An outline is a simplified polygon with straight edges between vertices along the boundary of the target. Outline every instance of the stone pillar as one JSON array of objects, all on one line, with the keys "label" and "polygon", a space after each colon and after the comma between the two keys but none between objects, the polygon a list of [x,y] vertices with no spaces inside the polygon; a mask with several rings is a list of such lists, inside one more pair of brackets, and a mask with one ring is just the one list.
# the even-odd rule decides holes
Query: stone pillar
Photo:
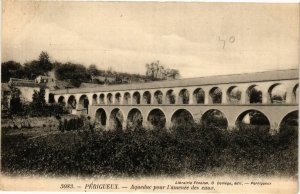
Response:
[{"label": "stone pillar", "polygon": [[236,127],[235,124],[235,120],[226,118],[229,120],[227,120],[228,122],[228,127],[227,128],[231,130],[232,129]]},{"label": "stone pillar", "polygon": [[54,99],[57,104],[58,102],[58,98],[59,100],[60,95],[54,95]]},{"label": "stone pillar", "polygon": [[89,105],[92,105],[93,99],[93,94],[86,94],[89,102]]},{"label": "stone pillar", "polygon": [[122,94],[121,92],[120,94],[120,105],[124,104],[123,103],[124,98],[124,93]]},{"label": "stone pillar", "polygon": [[143,118],[142,126],[147,129],[148,127],[149,129],[149,124],[147,120],[147,118]]},{"label": "stone pillar", "polygon": [[262,104],[267,104],[271,103],[269,94],[267,89],[263,89],[265,90],[262,90]]},{"label": "stone pillar", "polygon": [[127,126],[127,119],[124,118],[123,120],[122,127],[123,130],[126,130]]},{"label": "stone pillar", "polygon": [[188,89],[189,95],[189,104],[196,104],[194,101],[193,90],[192,89]]},{"label": "stone pillar", "polygon": [[246,97],[247,93],[245,89],[242,89],[241,92],[241,98],[239,104],[246,104]]},{"label": "stone pillar", "polygon": [[104,93],[103,103],[106,105],[107,105],[107,94]]},{"label": "stone pillar", "polygon": [[209,90],[207,90],[206,92],[205,90],[205,95],[204,104],[210,104],[211,102],[210,95],[209,94]]},{"label": "stone pillar", "polygon": [[227,93],[225,90],[224,92],[222,88],[222,100],[221,104],[228,104]]},{"label": "stone pillar", "polygon": [[293,87],[287,87],[286,99],[285,103],[288,104],[296,104],[296,100],[294,96],[294,94]]}]

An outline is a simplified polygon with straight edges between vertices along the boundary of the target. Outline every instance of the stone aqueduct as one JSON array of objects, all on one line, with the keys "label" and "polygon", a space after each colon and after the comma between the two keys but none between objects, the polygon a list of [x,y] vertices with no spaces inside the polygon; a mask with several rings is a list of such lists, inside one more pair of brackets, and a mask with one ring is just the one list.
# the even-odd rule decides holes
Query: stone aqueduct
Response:
[{"label": "stone aqueduct", "polygon": [[[239,120],[250,111],[258,111],[266,116],[272,129],[278,129],[282,120],[290,113],[294,112],[298,112],[298,69],[293,70],[272,71],[256,73],[215,76],[185,79],[169,81],[162,81],[136,84],[116,85],[102,86],[90,88],[81,88],[51,91],[55,102],[65,104],[73,114],[87,114],[92,118],[96,119],[104,128],[111,129],[115,127],[116,116],[124,129],[134,113],[139,113],[142,118],[142,124],[145,126],[150,126],[154,123],[149,119],[152,115],[159,115],[165,118],[165,127],[171,126],[175,116],[178,112],[183,111],[188,112],[195,121],[201,121],[208,112],[214,110],[220,111],[227,118],[227,127],[234,127]],[[284,96],[279,100],[274,97],[273,91],[279,86],[283,86],[284,90]],[[252,91],[260,92],[258,99],[253,99]],[[238,98],[233,98],[233,91],[237,94]]]}]

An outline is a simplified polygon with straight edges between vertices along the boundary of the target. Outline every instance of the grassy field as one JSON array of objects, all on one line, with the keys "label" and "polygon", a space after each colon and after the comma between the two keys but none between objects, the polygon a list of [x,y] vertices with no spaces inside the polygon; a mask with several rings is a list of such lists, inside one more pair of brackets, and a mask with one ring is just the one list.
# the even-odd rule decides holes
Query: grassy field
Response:
[{"label": "grassy field", "polygon": [[271,134],[267,131],[253,128],[246,130],[235,130],[229,131],[213,127],[193,126],[181,126],[170,131],[163,129],[150,130],[140,129],[121,131],[103,131],[79,130],[62,132],[58,130],[58,124],[47,126],[48,119],[38,119],[44,122],[42,126],[21,128],[1,127],[2,174],[11,175],[30,175],[65,176],[109,176],[128,177],[161,176],[213,175],[217,176],[230,174],[241,175],[268,176],[279,176],[296,177],[297,173],[298,141],[298,129],[292,128],[286,128],[275,134]]}]

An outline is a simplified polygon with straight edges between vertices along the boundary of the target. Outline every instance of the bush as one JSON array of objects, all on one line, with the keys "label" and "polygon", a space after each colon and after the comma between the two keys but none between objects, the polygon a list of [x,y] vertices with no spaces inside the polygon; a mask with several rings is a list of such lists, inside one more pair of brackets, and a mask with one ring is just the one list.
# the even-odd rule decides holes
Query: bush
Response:
[{"label": "bush", "polygon": [[152,130],[140,128],[134,130],[94,131],[88,130],[93,128],[92,123],[86,118],[72,118],[68,120],[60,118],[60,131],[76,130],[78,132],[67,132],[45,136],[32,140],[24,140],[24,137],[2,136],[2,171],[9,173],[20,173],[81,176],[102,175],[130,176],[173,175],[179,175],[203,173],[231,173],[253,175],[272,175],[276,174],[293,176],[297,174],[298,129],[284,128],[272,135],[267,131],[253,128],[239,130],[234,128],[232,131],[224,130],[218,127],[206,127],[196,124],[192,126],[183,128],[178,126],[169,131],[159,128]]}]

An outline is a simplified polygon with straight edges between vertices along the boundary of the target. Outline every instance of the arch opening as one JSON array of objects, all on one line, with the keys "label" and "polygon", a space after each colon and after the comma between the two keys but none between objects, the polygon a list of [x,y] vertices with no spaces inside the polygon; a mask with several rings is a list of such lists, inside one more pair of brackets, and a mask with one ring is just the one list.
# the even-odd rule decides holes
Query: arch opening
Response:
[{"label": "arch opening", "polygon": [[86,95],[82,95],[79,99],[79,104],[78,104],[79,106],[78,107],[82,114],[88,114],[88,110],[89,102],[88,97]]},{"label": "arch opening", "polygon": [[262,91],[261,87],[260,87],[256,85],[254,85],[250,86],[247,90],[247,92],[246,92],[249,99],[248,101],[250,104],[255,103],[262,103]]},{"label": "arch opening", "polygon": [[54,93],[53,95],[53,93],[49,93],[49,95],[48,102],[51,103],[55,103]]},{"label": "arch opening", "polygon": [[64,96],[60,96],[58,99],[58,104],[62,105],[60,106],[65,106],[66,104]]},{"label": "arch opening", "polygon": [[178,98],[179,104],[189,104],[189,91],[186,89],[182,89],[179,93],[179,100]]},{"label": "arch opening", "polygon": [[139,92],[134,92],[133,97],[133,104],[140,104],[140,101],[141,97]]},{"label": "arch opening", "polygon": [[202,115],[201,120],[201,124],[205,126],[212,127],[216,127],[220,128],[225,129],[228,127],[228,122],[226,116],[220,111],[216,109],[212,109],[207,111]]},{"label": "arch opening", "polygon": [[252,109],[250,110],[245,111],[239,115],[236,121],[236,126],[240,129],[255,129],[257,128],[270,129],[270,122],[266,115],[263,113],[257,110]]},{"label": "arch opening", "polygon": [[99,97],[99,104],[105,104],[105,95],[104,94],[100,94]]},{"label": "arch opening", "polygon": [[298,85],[297,83],[293,89],[293,102],[298,104],[299,102],[299,92],[298,87],[299,89]]},{"label": "arch opening", "polygon": [[227,98],[229,103],[232,104],[239,104],[241,100],[241,97],[242,93],[240,89],[236,86],[232,86],[228,88],[227,93]]},{"label": "arch opening", "polygon": [[166,104],[175,104],[176,100],[176,97],[173,90],[168,90],[166,94]]},{"label": "arch opening", "polygon": [[98,94],[94,94],[92,97],[92,105],[94,105],[98,104],[97,95]]},{"label": "arch opening", "polygon": [[205,102],[205,93],[203,89],[202,88],[198,88],[194,91],[193,95],[194,99],[194,103],[199,104],[204,104]]},{"label": "arch opening", "polygon": [[175,111],[171,118],[172,127],[189,128],[195,124],[194,118],[193,117],[191,113],[185,109],[180,109],[176,111]]},{"label": "arch opening", "polygon": [[131,97],[129,92],[126,92],[124,95],[123,100],[123,104],[130,104]]},{"label": "arch opening", "polygon": [[299,119],[298,115],[298,111],[295,111],[288,113],[282,120],[280,124],[280,128],[290,127],[294,128],[298,128],[298,119]]},{"label": "arch opening", "polygon": [[159,90],[157,90],[154,94],[154,104],[162,104],[163,102],[163,93]]},{"label": "arch opening", "polygon": [[123,129],[123,124],[124,118],[123,114],[120,109],[116,108],[111,111],[109,125],[111,129],[119,130]]},{"label": "arch opening", "polygon": [[131,109],[128,114],[127,123],[127,129],[138,129],[142,128],[143,118],[140,110],[139,110],[135,108],[133,109]]},{"label": "arch opening", "polygon": [[210,102],[213,104],[221,104],[222,102],[222,90],[218,87],[213,87],[210,91],[209,93],[210,97]]},{"label": "arch opening", "polygon": [[113,97],[111,93],[108,93],[107,96],[107,104],[112,104]]},{"label": "arch opening", "polygon": [[143,95],[143,103],[146,104],[151,104],[151,93],[149,91],[145,91]]},{"label": "arch opening", "polygon": [[147,117],[148,124],[150,128],[160,129],[165,127],[166,123],[166,118],[164,113],[159,109],[154,109],[150,111],[148,115],[148,119]]},{"label": "arch opening", "polygon": [[106,127],[107,117],[105,110],[101,108],[100,108],[98,109],[97,109],[95,117],[96,123],[96,124],[100,125],[101,128]]},{"label": "arch opening", "polygon": [[75,96],[71,95],[68,99],[68,108],[71,109],[76,109],[76,106],[77,104]]},{"label": "arch opening", "polygon": [[115,104],[120,104],[121,98],[121,94],[120,93],[116,93],[115,96]]},{"label": "arch opening", "polygon": [[270,98],[270,102],[276,104],[281,104],[286,102],[287,89],[285,85],[277,83],[277,84],[272,85],[269,89],[268,92]]}]

